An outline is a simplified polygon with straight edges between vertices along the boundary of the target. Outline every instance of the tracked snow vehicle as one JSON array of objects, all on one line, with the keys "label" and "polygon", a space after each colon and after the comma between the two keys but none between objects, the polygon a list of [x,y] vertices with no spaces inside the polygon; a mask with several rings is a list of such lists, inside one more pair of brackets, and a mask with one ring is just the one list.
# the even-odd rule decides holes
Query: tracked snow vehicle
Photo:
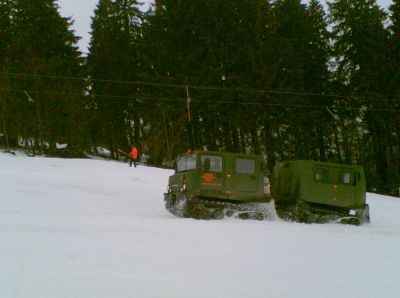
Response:
[{"label": "tracked snow vehicle", "polygon": [[271,190],[275,203],[276,210],[279,217],[286,220],[309,223],[318,223],[335,222],[358,225],[370,222],[369,211],[369,207],[366,203],[366,182],[363,168],[358,166],[347,165],[306,160],[298,160],[296,161],[286,161],[278,163],[275,167],[271,179]]},{"label": "tracked snow vehicle", "polygon": [[263,220],[276,217],[274,207],[270,201],[269,188],[269,181],[265,171],[265,167],[261,157],[256,155],[241,154],[222,152],[194,151],[179,156],[176,161],[175,174],[169,177],[168,190],[164,195],[166,209],[176,216],[200,219],[218,219],[226,217],[246,218]]},{"label": "tracked snow vehicle", "polygon": [[175,174],[169,177],[168,190],[164,195],[166,209],[176,216],[200,219],[218,219],[226,217],[236,217],[246,219],[274,219],[278,216],[284,220],[308,223],[323,223],[334,222],[359,225],[370,222],[369,213],[369,207],[366,203],[366,183],[363,167],[306,160],[286,161],[278,163],[273,170],[270,186],[262,158],[256,155],[241,154],[222,152],[194,151],[179,156],[176,161]]}]

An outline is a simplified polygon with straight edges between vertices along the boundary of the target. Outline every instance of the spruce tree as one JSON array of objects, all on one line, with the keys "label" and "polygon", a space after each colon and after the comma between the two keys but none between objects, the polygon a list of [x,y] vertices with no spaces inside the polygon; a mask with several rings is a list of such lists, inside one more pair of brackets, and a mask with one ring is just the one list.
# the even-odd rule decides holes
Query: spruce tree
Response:
[{"label": "spruce tree", "polygon": [[307,113],[310,125],[308,128],[312,137],[305,140],[312,144],[311,153],[308,157],[313,159],[326,160],[329,146],[329,142],[327,137],[332,128],[333,120],[327,109],[331,103],[330,99],[318,94],[323,95],[328,92],[330,79],[330,73],[328,69],[330,56],[329,35],[327,21],[327,16],[322,5],[316,0],[311,0],[306,9],[306,19],[308,30],[307,37],[306,56],[304,77],[304,87],[306,92],[314,94],[316,96],[311,96],[308,102],[315,108],[309,113]]},{"label": "spruce tree", "polygon": [[[269,46],[266,51],[270,60],[271,82],[271,89],[276,92],[271,95],[270,103],[276,105],[273,111],[273,126],[277,137],[276,142],[279,146],[276,150],[281,159],[294,158],[309,158],[315,154],[319,145],[315,141],[315,136],[309,131],[313,131],[318,117],[314,114],[315,110],[303,106],[318,105],[313,103],[314,99],[300,94],[305,92],[312,93],[308,88],[314,88],[314,84],[309,82],[317,80],[309,74],[319,75],[323,66],[323,58],[324,54],[320,45],[322,43],[320,29],[324,24],[317,24],[313,19],[313,14],[307,11],[307,7],[298,0],[279,0],[274,2],[271,12],[271,23],[269,29]],[[322,82],[324,78],[319,78]]]},{"label": "spruce tree", "polygon": [[[386,73],[382,68],[386,60],[387,31],[384,26],[386,16],[383,10],[379,8],[375,0],[357,0],[353,1],[337,0],[329,5],[332,22],[334,38],[334,53],[336,61],[336,81],[341,84],[343,92],[349,96],[347,100],[341,100],[341,105],[350,109],[343,110],[339,116],[348,123],[353,123],[348,127],[352,130],[347,133],[354,141],[349,142],[345,148],[348,162],[359,159],[354,153],[354,146],[358,146],[361,151],[361,159],[365,165],[370,184],[369,186],[387,192],[388,171],[390,156],[387,149],[390,145],[388,144],[390,128],[387,115],[381,109],[385,110],[384,103],[381,99],[383,97]],[[361,136],[357,128],[360,122],[355,119],[363,119],[364,128],[363,139],[359,140]]]},{"label": "spruce tree", "polygon": [[390,15],[390,20],[389,33],[390,33],[388,45],[388,64],[389,70],[387,71],[388,75],[389,73],[387,94],[396,97],[400,97],[400,0],[394,0],[392,5],[389,7]]},{"label": "spruce tree", "polygon": [[338,79],[345,83],[350,83],[358,91],[365,95],[379,94],[382,85],[380,67],[384,61],[385,52],[384,48],[387,38],[387,33],[383,25],[386,17],[384,11],[377,5],[375,0],[357,0],[353,1],[341,0],[337,0],[330,4],[330,11],[332,20],[334,40],[334,53],[337,63],[337,71]]},{"label": "spruce tree", "polygon": [[5,0],[1,2],[0,3],[0,65],[4,67],[6,55],[8,48],[10,44],[10,40],[12,35],[11,28],[11,6],[12,0]]},{"label": "spruce tree", "polygon": [[13,104],[12,111],[15,122],[12,132],[16,138],[21,138],[30,144],[34,152],[56,154],[56,143],[67,143],[70,149],[74,147],[74,151],[81,151],[83,141],[79,136],[83,135],[76,132],[83,132],[80,114],[83,109],[83,82],[80,80],[64,79],[68,77],[79,77],[81,73],[81,57],[76,45],[78,39],[70,29],[71,20],[60,16],[56,2],[49,0],[33,0],[31,1],[12,1],[11,5],[12,29],[13,34],[8,51],[7,71],[11,74],[10,88],[14,91],[10,100]]},{"label": "spruce tree", "polygon": [[11,0],[9,0],[0,2],[0,144],[9,149],[10,144],[9,135],[8,133],[10,120],[11,116],[8,112],[9,102],[8,103],[9,93],[9,87],[6,76],[4,75],[7,70],[6,66],[7,62],[7,57],[11,40],[12,33],[11,22]]},{"label": "spruce tree", "polygon": [[[264,82],[261,78],[260,58],[262,53],[258,47],[265,37],[256,30],[265,28],[265,10],[269,5],[268,1],[165,1],[156,1],[155,12],[149,18],[144,32],[147,46],[152,50],[147,50],[151,78],[166,83],[171,83],[198,87],[190,89],[190,94],[193,99],[191,106],[193,115],[190,123],[192,127],[177,133],[193,139],[195,148],[206,148],[214,150],[244,151],[254,143],[255,151],[259,152],[259,138],[256,126],[249,122],[244,115],[254,115],[254,124],[259,118],[257,112],[249,101],[257,101],[255,94],[247,96],[232,89],[248,89]],[[177,123],[186,122],[185,101],[186,90],[164,89],[165,95],[181,98],[182,102],[175,104],[176,113],[172,106],[169,112],[178,115]],[[170,124],[171,130],[178,125]],[[213,88],[201,88],[207,86]]]},{"label": "spruce tree", "polygon": [[138,60],[138,42],[140,35],[141,14],[138,8],[138,2],[133,0],[120,0],[116,1],[102,0],[98,4],[92,22],[92,35],[87,62],[87,67],[91,85],[90,92],[95,115],[92,121],[94,142],[100,145],[104,145],[110,149],[113,157],[118,157],[118,149],[127,150],[129,145],[139,141],[140,119],[135,92],[135,86],[126,82],[137,80]]},{"label": "spruce tree", "polygon": [[388,54],[387,65],[384,70],[388,73],[386,88],[385,88],[387,99],[391,100],[385,103],[392,112],[388,115],[391,126],[389,138],[390,145],[388,149],[391,155],[391,159],[388,170],[390,179],[390,186],[391,194],[396,195],[398,194],[398,187],[400,184],[400,161],[398,158],[400,155],[400,117],[398,112],[400,108],[400,26],[400,0],[394,0],[392,5],[389,7],[390,19],[388,49]]},{"label": "spruce tree", "polygon": [[[196,75],[193,74],[199,70],[198,65],[204,62],[197,59],[197,50],[202,49],[198,37],[198,22],[202,21],[193,17],[196,11],[193,7],[197,1],[172,1],[155,1],[155,10],[148,13],[143,30],[144,36],[143,51],[144,55],[143,80],[161,85],[147,86],[146,91],[150,99],[146,101],[145,124],[146,128],[144,132],[154,164],[164,159],[170,159],[177,154],[188,148],[194,148],[192,123],[195,122],[197,110],[194,103],[191,103],[191,122],[189,122],[189,115],[186,108],[186,88],[175,88],[171,86],[179,84],[184,86],[196,81]],[[193,95],[193,90],[189,90],[189,95]],[[152,139],[152,135],[158,136]]]}]

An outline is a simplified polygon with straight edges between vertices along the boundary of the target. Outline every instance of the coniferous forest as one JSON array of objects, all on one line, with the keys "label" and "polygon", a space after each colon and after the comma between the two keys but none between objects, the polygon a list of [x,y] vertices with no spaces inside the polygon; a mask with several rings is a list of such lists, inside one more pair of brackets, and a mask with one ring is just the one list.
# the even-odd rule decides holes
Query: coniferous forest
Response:
[{"label": "coniferous forest", "polygon": [[309,159],[359,164],[365,167],[369,190],[396,195],[400,186],[400,0],[394,0],[387,11],[379,7],[375,0],[331,0],[326,7],[318,1],[312,0],[305,4],[298,0],[157,0],[149,11],[143,13],[137,0],[99,0],[92,19],[91,40],[87,56],[79,51],[71,19],[61,17],[56,0],[0,0],[0,145],[4,150],[23,149],[32,154],[75,157],[99,154],[96,148],[105,148],[111,152],[111,158],[122,158],[120,150],[126,151],[134,144],[149,157],[149,163],[157,166],[170,164],[174,157],[190,148],[263,154],[270,170],[278,160]]}]

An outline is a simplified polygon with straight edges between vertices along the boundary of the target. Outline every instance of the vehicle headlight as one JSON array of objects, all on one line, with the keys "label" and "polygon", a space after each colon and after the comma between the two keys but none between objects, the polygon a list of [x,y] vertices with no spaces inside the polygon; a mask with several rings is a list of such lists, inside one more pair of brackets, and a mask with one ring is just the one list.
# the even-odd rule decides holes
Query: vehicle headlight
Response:
[{"label": "vehicle headlight", "polygon": [[270,187],[270,183],[268,177],[264,177],[263,192],[265,195],[269,195],[271,194]]},{"label": "vehicle headlight", "polygon": [[186,183],[183,183],[181,187],[181,192],[185,192],[187,189],[187,187]]}]

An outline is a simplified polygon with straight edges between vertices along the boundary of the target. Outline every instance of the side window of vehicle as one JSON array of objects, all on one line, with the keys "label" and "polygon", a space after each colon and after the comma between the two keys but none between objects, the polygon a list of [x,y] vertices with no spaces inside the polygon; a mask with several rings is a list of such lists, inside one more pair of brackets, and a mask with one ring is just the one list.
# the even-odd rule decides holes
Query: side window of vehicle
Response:
[{"label": "side window of vehicle", "polygon": [[235,166],[236,164],[236,173],[241,174],[255,175],[255,160],[247,159],[236,159]]},{"label": "side window of vehicle", "polygon": [[323,168],[316,168],[314,171],[314,179],[316,182],[327,183],[329,182],[329,176],[330,172],[329,169]]},{"label": "side window of vehicle", "polygon": [[204,170],[202,171],[221,172],[222,170],[222,158],[217,156],[202,156],[201,159],[201,168]]},{"label": "side window of vehicle", "polygon": [[190,156],[185,156],[177,160],[176,168],[177,172],[181,172],[195,169],[196,167],[196,156],[194,155],[188,155]]},{"label": "side window of vehicle", "polygon": [[341,172],[340,170],[340,175],[339,180],[341,184],[350,185],[355,185],[355,176],[353,171],[342,170]]},{"label": "side window of vehicle", "polygon": [[196,168],[196,156],[194,155],[192,155],[187,157],[187,170],[191,170]]},{"label": "side window of vehicle", "polygon": [[184,170],[186,166],[186,163],[184,159],[182,158],[181,158],[177,160],[176,164],[176,168],[177,172],[185,171]]}]

